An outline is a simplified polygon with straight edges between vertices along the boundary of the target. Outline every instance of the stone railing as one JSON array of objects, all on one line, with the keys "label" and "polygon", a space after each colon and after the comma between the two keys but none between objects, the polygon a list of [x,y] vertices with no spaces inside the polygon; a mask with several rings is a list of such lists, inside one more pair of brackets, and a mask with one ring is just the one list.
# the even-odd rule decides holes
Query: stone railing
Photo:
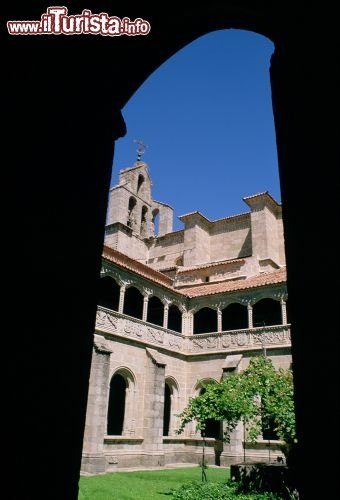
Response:
[{"label": "stone railing", "polygon": [[269,326],[242,330],[221,332],[222,333],[214,333],[195,335],[188,338],[189,342],[188,349],[189,353],[196,353],[220,351],[232,351],[239,350],[256,349],[260,348],[264,349],[276,346],[291,346],[290,331],[290,325],[278,325],[276,326]]},{"label": "stone railing", "polygon": [[141,320],[114,311],[99,307],[97,311],[96,322],[96,331],[124,338],[129,338],[141,343],[184,354],[190,355],[201,354],[207,354],[213,352],[231,352],[240,350],[263,349],[282,346],[290,346],[290,325],[285,325],[271,326],[232,331],[185,336],[181,334],[159,326],[144,322]]}]

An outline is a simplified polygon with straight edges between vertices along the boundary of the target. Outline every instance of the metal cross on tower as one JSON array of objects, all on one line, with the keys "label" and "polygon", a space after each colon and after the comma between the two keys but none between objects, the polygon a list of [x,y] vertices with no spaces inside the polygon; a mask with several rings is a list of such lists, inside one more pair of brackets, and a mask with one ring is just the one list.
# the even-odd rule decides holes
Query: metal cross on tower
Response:
[{"label": "metal cross on tower", "polygon": [[134,143],[138,144],[137,145],[137,162],[141,161],[141,158],[143,154],[144,154],[148,146],[144,144],[143,140],[139,139],[137,141],[135,138]]}]

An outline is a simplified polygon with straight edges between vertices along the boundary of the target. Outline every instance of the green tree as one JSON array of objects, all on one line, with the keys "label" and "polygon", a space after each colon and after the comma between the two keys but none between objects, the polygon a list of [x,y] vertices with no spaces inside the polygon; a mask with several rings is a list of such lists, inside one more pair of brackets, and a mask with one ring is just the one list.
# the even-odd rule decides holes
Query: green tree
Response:
[{"label": "green tree", "polygon": [[221,382],[207,384],[204,394],[191,398],[188,405],[180,415],[180,426],[177,432],[182,433],[186,424],[192,421],[196,421],[198,430],[204,430],[206,419],[224,420],[226,424],[225,439],[229,443],[230,434],[236,427],[239,421],[243,421],[246,427],[249,441],[253,444],[262,432],[263,422],[270,422],[279,439],[284,443],[282,450],[287,459],[292,445],[296,442],[293,378],[291,369],[275,369],[270,359],[263,356],[252,357],[247,368],[242,372],[225,377]]}]

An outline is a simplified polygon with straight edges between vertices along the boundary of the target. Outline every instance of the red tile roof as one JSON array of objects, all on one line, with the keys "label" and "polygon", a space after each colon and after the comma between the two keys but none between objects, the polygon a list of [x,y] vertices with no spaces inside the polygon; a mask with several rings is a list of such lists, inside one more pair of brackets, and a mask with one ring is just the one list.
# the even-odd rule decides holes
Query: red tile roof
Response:
[{"label": "red tile roof", "polygon": [[189,297],[195,297],[222,293],[251,288],[254,288],[269,285],[286,282],[286,268],[281,269],[271,272],[263,273],[246,279],[238,280],[237,279],[216,283],[209,283],[185,288],[182,292]]},{"label": "red tile roof", "polygon": [[160,272],[155,270],[148,266],[131,258],[120,252],[110,248],[104,245],[102,255],[103,259],[116,264],[124,268],[134,272],[139,275],[144,277],[150,279],[155,282],[168,287],[172,287],[173,281],[171,278]]},{"label": "red tile roof", "polygon": [[164,286],[170,289],[174,292],[187,297],[194,297],[224,293],[239,290],[254,288],[269,285],[286,282],[286,269],[284,268],[270,272],[260,274],[249,278],[230,280],[216,283],[212,282],[199,285],[188,286],[183,289],[177,289],[173,287],[174,280],[161,272],[133,259],[118,251],[104,246],[102,254],[103,259],[133,272],[154,282]]}]

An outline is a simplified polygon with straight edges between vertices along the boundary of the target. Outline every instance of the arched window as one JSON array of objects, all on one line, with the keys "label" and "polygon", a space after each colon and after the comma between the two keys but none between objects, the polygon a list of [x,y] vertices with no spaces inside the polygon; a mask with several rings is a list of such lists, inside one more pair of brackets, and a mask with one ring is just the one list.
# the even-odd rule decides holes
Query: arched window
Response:
[{"label": "arched window", "polygon": [[282,320],[281,305],[279,301],[274,300],[270,298],[265,298],[261,300],[254,304],[253,309],[253,326],[256,327],[272,325],[282,325]]},{"label": "arched window", "polygon": [[154,233],[154,234],[156,237],[159,233],[159,218],[160,220],[159,209],[157,208],[152,211],[152,221]]},{"label": "arched window", "polygon": [[136,221],[135,217],[135,213],[136,200],[134,197],[130,197],[129,200],[128,210],[127,225],[130,227],[132,227]]},{"label": "arched window", "polygon": [[127,288],[125,292],[124,304],[123,313],[136,318],[142,319],[143,313],[143,306],[144,298],[141,292],[135,287],[131,286],[132,287]]},{"label": "arched window", "polygon": [[279,438],[276,432],[275,431],[275,424],[274,419],[266,419],[262,418],[261,420],[262,434],[262,438],[265,440],[279,440]]},{"label": "arched window", "polygon": [[[218,439],[222,439],[222,421],[217,420],[213,419],[207,419],[205,422],[206,426],[204,431],[201,431],[201,435],[207,437]],[[199,394],[201,395],[205,393],[207,388],[203,387],[202,387]]]},{"label": "arched window", "polygon": [[164,399],[163,422],[163,436],[167,436],[174,435],[179,423],[177,415],[179,410],[178,403],[179,403],[178,394],[179,391],[177,382],[172,376],[168,376],[165,381],[164,392]]},{"label": "arched window", "polygon": [[108,412],[107,421],[107,435],[122,435],[124,422],[125,406],[126,391],[127,385],[125,380],[123,376],[119,374],[115,374],[111,379],[109,396]]},{"label": "arched window", "polygon": [[222,310],[222,331],[244,329],[248,328],[248,316],[247,307],[242,305],[238,303],[232,303]]},{"label": "arched window", "polygon": [[99,279],[98,288],[97,304],[100,306],[117,311],[118,311],[119,302],[120,288],[114,279],[109,276],[104,277]]},{"label": "arched window", "polygon": [[169,434],[170,423],[171,411],[171,390],[167,382],[166,384],[165,382],[164,401],[163,424],[163,436],[168,436]]},{"label": "arched window", "polygon": [[163,326],[164,312],[164,306],[162,302],[158,297],[154,296],[153,296],[149,298],[148,305],[147,321],[156,325]]},{"label": "arched window", "polygon": [[146,229],[147,215],[148,209],[145,205],[142,207],[141,218],[141,230],[140,230],[142,237],[144,234]]},{"label": "arched window", "polygon": [[194,334],[217,332],[217,311],[208,307],[204,307],[198,311],[194,314]]},{"label": "arched window", "polygon": [[181,333],[182,329],[182,314],[178,307],[176,305],[172,304],[169,306],[168,315],[168,329]]},{"label": "arched window", "polygon": [[137,192],[138,194],[145,180],[144,176],[141,173],[138,177],[137,188]]}]

